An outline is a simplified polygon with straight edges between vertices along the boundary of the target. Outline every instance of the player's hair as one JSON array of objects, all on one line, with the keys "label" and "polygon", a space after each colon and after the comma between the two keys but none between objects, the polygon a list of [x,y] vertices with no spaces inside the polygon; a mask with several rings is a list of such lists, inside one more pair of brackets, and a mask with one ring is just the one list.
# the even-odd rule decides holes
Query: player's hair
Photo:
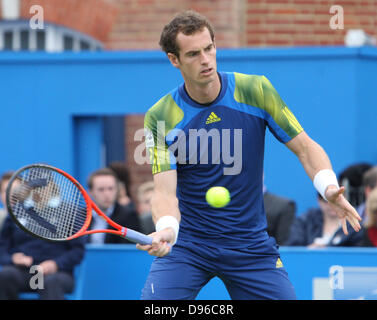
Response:
[{"label": "player's hair", "polygon": [[3,173],[0,178],[0,192],[4,191],[2,190],[1,190],[3,182],[6,181],[10,180],[13,174],[13,171],[10,171]]},{"label": "player's hair", "polygon": [[183,12],[176,15],[171,22],[168,23],[163,29],[160,39],[159,44],[165,53],[171,53],[179,58],[179,48],[176,42],[177,33],[181,32],[185,35],[191,35],[206,28],[209,30],[211,36],[212,42],[214,39],[214,31],[213,27],[208,19],[202,15],[192,10],[188,10]]},{"label": "player's hair", "polygon": [[372,189],[376,187],[377,187],[377,166],[374,166],[364,173],[363,178],[363,186],[365,187],[369,187]]},{"label": "player's hair", "polygon": [[116,174],[112,169],[108,168],[101,168],[103,169],[99,169],[92,172],[89,177],[87,183],[89,189],[92,190],[93,186],[93,182],[96,177],[101,176],[113,176],[115,179],[118,186],[118,178]]}]

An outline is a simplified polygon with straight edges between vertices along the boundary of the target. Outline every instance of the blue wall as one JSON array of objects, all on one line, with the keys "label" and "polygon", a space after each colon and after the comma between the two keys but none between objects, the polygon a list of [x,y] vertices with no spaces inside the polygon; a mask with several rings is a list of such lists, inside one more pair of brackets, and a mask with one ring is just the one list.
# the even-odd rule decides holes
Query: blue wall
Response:
[{"label": "blue wall", "polygon": [[[36,53],[0,53],[1,118],[0,133],[0,146],[2,153],[0,160],[0,172],[36,162],[49,163],[76,175],[81,182],[85,182],[88,173],[101,165],[101,134],[102,124],[98,117],[106,115],[119,115],[133,113],[143,113],[159,98],[182,81],[179,72],[169,64],[163,53],[152,51],[132,52],[70,53],[58,54]],[[357,161],[377,162],[376,114],[377,108],[377,48],[352,49],[339,47],[265,50],[260,49],[218,50],[218,62],[220,70],[266,75],[297,117],[306,131],[326,149],[337,172]],[[266,183],[271,191],[296,199],[300,213],[315,204],[313,186],[298,161],[287,149],[268,134],[265,159]]]},{"label": "blue wall", "polygon": [[[373,248],[333,248],[311,249],[300,247],[280,247],[280,253],[284,266],[295,289],[297,298],[301,300],[322,299],[356,299],[362,296],[368,299],[377,299],[377,250]],[[154,258],[146,253],[135,249],[134,245],[108,245],[102,246],[88,245],[82,267],[80,282],[81,290],[80,295],[81,299],[89,300],[94,299],[120,299],[135,300],[139,299],[152,262]],[[225,286],[219,278],[214,278],[198,293],[197,300],[226,300],[230,298]],[[343,270],[342,274],[329,273],[332,266],[338,266]],[[342,276],[342,285],[341,287],[339,281]],[[335,285],[331,288],[330,281]],[[349,271],[353,271],[351,275]]]}]

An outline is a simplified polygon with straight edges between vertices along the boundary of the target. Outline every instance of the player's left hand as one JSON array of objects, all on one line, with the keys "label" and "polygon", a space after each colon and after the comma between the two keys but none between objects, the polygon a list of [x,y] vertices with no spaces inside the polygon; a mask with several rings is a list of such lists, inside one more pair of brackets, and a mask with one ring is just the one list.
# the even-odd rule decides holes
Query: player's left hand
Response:
[{"label": "player's left hand", "polygon": [[335,211],[339,219],[341,220],[343,232],[348,236],[347,224],[347,220],[357,233],[361,228],[359,221],[361,221],[361,218],[355,209],[348,201],[344,196],[345,188],[344,186],[338,188],[335,186],[329,186],[326,191],[325,195],[331,208]]}]

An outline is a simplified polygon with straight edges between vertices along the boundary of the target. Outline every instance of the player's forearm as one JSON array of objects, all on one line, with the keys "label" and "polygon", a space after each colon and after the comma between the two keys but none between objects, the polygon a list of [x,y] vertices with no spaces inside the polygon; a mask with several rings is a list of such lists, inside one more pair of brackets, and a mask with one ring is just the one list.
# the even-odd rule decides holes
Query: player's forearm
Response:
[{"label": "player's forearm", "polygon": [[152,212],[153,220],[155,224],[161,217],[167,215],[171,215],[175,217],[179,223],[180,219],[180,213],[178,205],[178,200],[175,195],[164,192],[158,191],[160,190],[155,190],[154,194],[151,200]]},{"label": "player's forearm", "polygon": [[338,190],[339,186],[336,175],[333,170],[329,158],[323,148],[317,143],[308,137],[305,132],[302,132],[286,144],[298,157],[308,175],[313,182],[314,186],[323,198],[327,200],[327,193],[329,189]]},{"label": "player's forearm", "polygon": [[176,170],[169,170],[154,175],[154,192],[151,200],[152,214],[158,236],[156,237],[164,237],[173,245],[176,243],[179,233],[180,213],[178,205],[178,200],[176,196],[177,180],[177,174]]},{"label": "player's forearm", "polygon": [[328,169],[332,169],[332,166],[327,154],[322,147],[313,141],[308,147],[305,153],[304,153],[299,156],[299,159],[309,177],[313,180],[315,175],[321,170]]},{"label": "player's forearm", "polygon": [[176,170],[169,170],[154,175],[154,191],[153,196],[151,200],[152,212],[153,219],[155,223],[163,216],[168,215],[173,215],[180,223],[180,213],[178,205],[178,200],[176,196],[177,184],[177,174]]},{"label": "player's forearm", "polygon": [[160,192],[155,190],[152,200],[152,214],[155,225],[156,232],[161,236],[166,238],[166,240],[170,242],[171,245],[174,245],[177,241],[179,232],[180,214],[178,206],[178,200],[174,194],[164,192]]},{"label": "player's forearm", "polygon": [[302,165],[310,179],[313,180],[315,175],[321,170],[328,169],[332,170],[332,166],[329,157],[321,146],[310,138],[305,132],[303,132],[286,144],[291,150],[295,153]]}]

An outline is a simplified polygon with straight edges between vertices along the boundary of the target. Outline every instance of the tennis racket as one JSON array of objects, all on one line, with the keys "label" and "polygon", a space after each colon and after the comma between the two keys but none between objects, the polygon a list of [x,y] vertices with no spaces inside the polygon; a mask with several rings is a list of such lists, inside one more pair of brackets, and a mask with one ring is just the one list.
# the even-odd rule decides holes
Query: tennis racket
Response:
[{"label": "tennis racket", "polygon": [[[95,233],[111,233],[125,238],[133,242],[145,245],[152,243],[152,238],[146,235],[120,225],[116,223],[106,216],[91,199],[87,192],[72,176],[61,170],[45,164],[33,164],[24,167],[15,172],[11,178],[7,187],[6,194],[6,200],[8,211],[11,216],[19,227],[26,232],[36,237],[47,240],[54,241],[64,241]],[[92,214],[93,210],[107,222],[113,229],[88,230],[92,219]]]}]

